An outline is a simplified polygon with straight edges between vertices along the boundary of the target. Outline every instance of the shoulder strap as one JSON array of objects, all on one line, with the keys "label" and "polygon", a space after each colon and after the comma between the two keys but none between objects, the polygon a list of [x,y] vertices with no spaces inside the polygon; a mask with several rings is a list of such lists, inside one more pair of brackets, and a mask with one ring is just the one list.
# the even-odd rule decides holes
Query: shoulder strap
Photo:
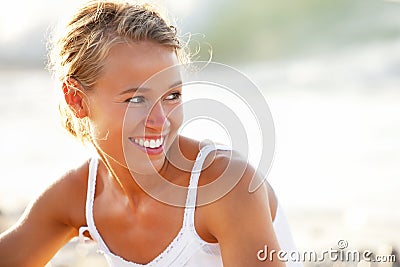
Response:
[{"label": "shoulder strap", "polygon": [[197,193],[198,183],[202,168],[205,160],[209,153],[215,150],[231,150],[231,148],[224,145],[220,145],[210,144],[201,148],[198,154],[192,169],[189,186],[187,196],[184,216],[185,226],[188,222],[190,227],[194,227],[194,212],[196,207]]},{"label": "shoulder strap", "polygon": [[89,166],[88,179],[87,193],[86,202],[86,210],[85,212],[86,216],[86,220],[89,227],[94,224],[93,219],[93,207],[95,191],[96,181],[97,168],[98,164],[98,159],[97,157],[93,157],[90,162]]},{"label": "shoulder strap", "polygon": [[90,234],[98,243],[101,250],[105,251],[109,251],[108,247],[105,244],[97,230],[94,220],[93,213],[93,206],[96,186],[96,182],[97,170],[99,161],[97,156],[93,156],[91,160],[89,165],[88,182],[86,202],[86,211],[85,209],[87,228]]}]

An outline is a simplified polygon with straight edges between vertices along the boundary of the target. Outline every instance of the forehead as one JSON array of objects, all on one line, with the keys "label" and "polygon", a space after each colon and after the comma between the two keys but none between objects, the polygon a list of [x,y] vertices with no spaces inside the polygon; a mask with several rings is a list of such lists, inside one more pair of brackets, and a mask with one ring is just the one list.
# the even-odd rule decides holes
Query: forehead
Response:
[{"label": "forehead", "polygon": [[98,83],[113,83],[114,86],[124,87],[128,86],[133,87],[133,86],[138,87],[150,78],[157,74],[156,77],[163,77],[164,82],[169,82],[167,80],[176,81],[180,76],[178,68],[171,68],[179,63],[175,51],[172,47],[165,46],[149,41],[142,41],[138,42],[133,42],[117,44],[111,48],[105,60],[102,74],[99,78]]}]

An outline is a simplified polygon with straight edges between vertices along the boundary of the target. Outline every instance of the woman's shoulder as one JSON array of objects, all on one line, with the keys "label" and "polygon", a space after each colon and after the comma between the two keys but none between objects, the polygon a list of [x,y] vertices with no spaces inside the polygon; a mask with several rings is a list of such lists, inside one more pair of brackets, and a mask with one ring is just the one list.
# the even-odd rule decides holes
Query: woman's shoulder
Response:
[{"label": "woman's shoulder", "polygon": [[[255,220],[258,215],[254,214],[258,212],[263,215],[265,215],[262,211],[266,211],[273,220],[275,216],[275,196],[272,189],[269,185],[251,164],[238,152],[234,150],[215,150],[207,156],[199,179],[197,199],[197,205],[201,207],[202,218],[204,218],[204,229],[218,240],[218,231],[224,232],[223,229],[219,229],[220,225],[235,224],[243,219],[239,219],[245,217]],[[252,191],[252,184],[258,184],[260,185],[256,190]]]},{"label": "woman's shoulder", "polygon": [[199,201],[202,203],[215,203],[214,207],[218,207],[223,208],[239,202],[245,203],[250,199],[255,197],[264,203],[268,203],[271,209],[272,218],[274,218],[277,205],[277,199],[274,191],[271,185],[265,178],[242,154],[234,150],[231,149],[227,150],[215,150],[215,154],[210,153],[205,160],[202,172],[199,181]]},{"label": "woman's shoulder", "polygon": [[90,160],[88,159],[71,168],[64,172],[64,174],[59,177],[49,188],[49,190],[62,191],[61,194],[72,194],[72,196],[82,193],[82,191],[86,191],[87,183],[88,172],[88,168]]},{"label": "woman's shoulder", "polygon": [[[208,204],[216,201],[228,195],[235,195],[235,198],[240,197],[248,197],[251,187],[250,185],[258,184],[268,185],[268,183],[263,183],[263,179],[257,171],[242,154],[235,150],[223,145],[229,149],[217,149],[218,144],[212,142],[195,140],[180,135],[179,140],[179,145],[180,151],[185,158],[194,161],[201,149],[208,145],[216,147],[215,149],[210,150],[204,159],[202,166],[198,183],[198,204],[203,205]],[[231,198],[225,197],[226,201]]]},{"label": "woman's shoulder", "polygon": [[[178,138],[179,147],[179,151],[182,155],[184,157],[193,161],[195,160],[200,150],[206,146],[211,145],[218,145],[218,144],[210,140],[206,140],[200,141],[185,136],[179,135]],[[219,159],[222,155],[223,158],[227,154],[225,150],[218,150],[216,149],[210,153],[207,157],[207,159],[211,157],[212,158],[217,155]],[[235,153],[236,158],[239,155]],[[222,163],[217,163],[220,164]]]},{"label": "woman's shoulder", "polygon": [[87,184],[87,179],[89,171],[89,166],[91,159],[92,158],[90,158],[78,163],[77,165],[72,167],[67,170],[61,178],[61,180],[63,180],[67,183],[72,183],[74,184],[78,183],[82,183]]},{"label": "woman's shoulder", "polygon": [[[241,176],[248,167],[247,161],[237,152],[229,148],[227,149],[217,149],[218,144],[210,141],[201,141],[195,140],[185,137],[179,137],[179,146],[181,154],[184,158],[189,160],[193,163],[197,160],[201,160],[202,162],[198,184],[198,189],[197,198],[200,205],[212,202],[222,197],[234,187],[242,178]],[[202,157],[198,157],[199,153],[203,149],[203,153]],[[210,150],[204,150],[205,146],[210,146]],[[207,155],[204,154],[205,151]]]},{"label": "woman's shoulder", "polygon": [[67,225],[72,226],[76,228],[85,223],[85,210],[88,170],[89,160],[86,160],[78,165],[68,170],[51,184],[39,197],[39,199],[43,199],[43,202],[47,203],[48,211],[53,213],[53,216]]}]

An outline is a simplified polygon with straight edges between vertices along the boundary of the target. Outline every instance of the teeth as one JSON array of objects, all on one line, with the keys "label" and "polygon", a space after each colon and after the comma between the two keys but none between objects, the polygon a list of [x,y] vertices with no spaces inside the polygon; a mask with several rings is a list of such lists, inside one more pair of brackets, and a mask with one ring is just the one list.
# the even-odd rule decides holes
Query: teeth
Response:
[{"label": "teeth", "polygon": [[162,137],[159,139],[150,139],[146,140],[141,138],[135,138],[134,141],[135,143],[140,145],[141,146],[148,148],[156,148],[160,147],[163,143],[163,139]]},{"label": "teeth", "polygon": [[155,146],[158,147],[162,144],[161,140],[159,139],[157,139],[155,143]]},{"label": "teeth", "polygon": [[151,143],[147,140],[145,141],[144,142],[144,147],[149,147],[149,143]]},{"label": "teeth", "polygon": [[155,148],[156,143],[155,140],[150,140],[150,148]]}]

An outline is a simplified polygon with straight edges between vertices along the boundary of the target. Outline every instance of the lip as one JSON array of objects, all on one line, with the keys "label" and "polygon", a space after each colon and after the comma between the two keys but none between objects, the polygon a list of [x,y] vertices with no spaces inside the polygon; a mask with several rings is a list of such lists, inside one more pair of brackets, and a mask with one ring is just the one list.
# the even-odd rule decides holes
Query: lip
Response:
[{"label": "lip", "polygon": [[[161,154],[164,150],[165,136],[163,135],[158,135],[156,136],[152,135],[154,136],[137,137],[139,136],[133,137],[128,137],[129,141],[141,150],[149,155],[156,155]],[[164,141],[163,142],[158,148],[148,148],[141,146],[133,141],[136,139],[137,139],[156,140],[162,138],[163,138]]]}]

